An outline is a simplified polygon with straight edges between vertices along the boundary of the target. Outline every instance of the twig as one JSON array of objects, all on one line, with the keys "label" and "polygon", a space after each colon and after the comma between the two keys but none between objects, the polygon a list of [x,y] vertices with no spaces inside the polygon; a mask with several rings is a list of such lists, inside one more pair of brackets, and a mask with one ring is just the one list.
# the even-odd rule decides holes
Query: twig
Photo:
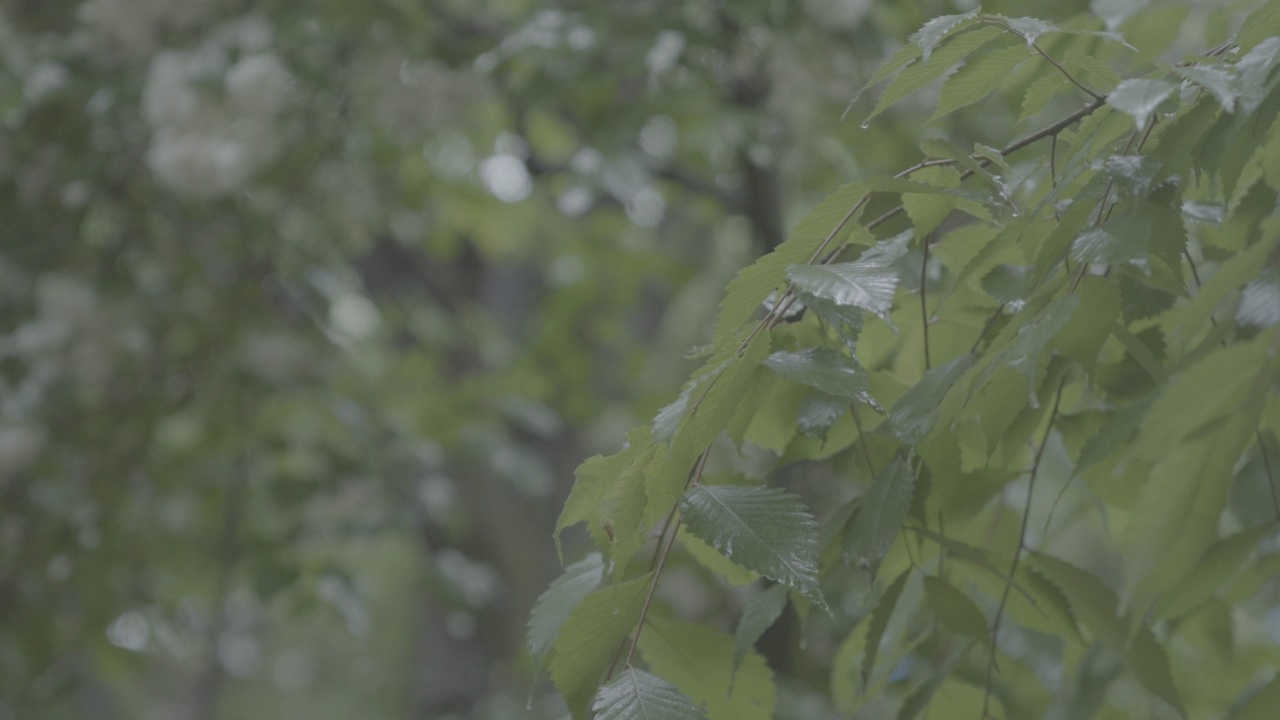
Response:
[{"label": "twig", "polygon": [[969,351],[970,354],[974,353],[984,336],[1003,311],[1006,303],[1001,303],[986,322],[974,342]]},{"label": "twig", "polygon": [[1080,82],[1059,63],[1049,55],[1036,43],[1032,43],[1033,49],[1052,64],[1073,84],[1096,100],[1104,99],[1103,96],[1095,92]]},{"label": "twig", "polygon": [[1019,534],[1019,538],[999,605],[993,622],[984,694],[982,715],[984,719],[989,717],[989,704],[997,652],[997,637],[1010,593],[1025,545],[1035,482],[1042,457],[1050,437],[1057,414],[1066,378],[1065,373],[1059,383],[1047,425],[1036,453],[1030,472],[1026,499]]}]

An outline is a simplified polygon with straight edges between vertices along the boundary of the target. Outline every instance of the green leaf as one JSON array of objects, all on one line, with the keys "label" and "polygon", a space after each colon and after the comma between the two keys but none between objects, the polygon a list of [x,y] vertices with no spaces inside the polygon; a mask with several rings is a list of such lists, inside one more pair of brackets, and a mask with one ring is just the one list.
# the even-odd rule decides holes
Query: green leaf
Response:
[{"label": "green leaf", "polygon": [[1194,611],[1218,592],[1239,570],[1261,541],[1273,532],[1274,528],[1267,526],[1259,526],[1219,540],[1203,555],[1195,566],[1162,597],[1153,610],[1153,616],[1158,619],[1167,618],[1177,618]]},{"label": "green leaf", "polygon": [[708,715],[689,698],[678,691],[676,687],[657,677],[641,670],[628,668],[612,681],[601,688],[592,705],[597,720],[707,720]]},{"label": "green leaf", "polygon": [[907,96],[925,87],[944,74],[955,64],[966,56],[1002,34],[1002,30],[996,27],[986,26],[956,35],[935,52],[927,61],[922,61],[909,67],[894,78],[885,90],[874,109],[863,123],[867,123],[886,109]]},{"label": "green leaf", "polygon": [[[1185,308],[1171,314],[1165,325],[1172,342],[1185,351],[1202,332],[1210,321],[1213,313],[1231,294],[1239,289],[1253,277],[1275,247],[1280,236],[1280,232],[1275,232],[1268,238],[1253,245],[1225,261],[1214,275],[1203,284]],[[1280,222],[1272,226],[1280,231]]]},{"label": "green leaf", "polygon": [[898,271],[892,266],[907,253],[906,246],[911,237],[908,231],[868,249],[856,262],[822,266],[791,266],[786,273],[801,297],[822,300],[834,306],[870,311],[887,320],[898,279]]},{"label": "green leaf", "polygon": [[973,366],[976,356],[967,354],[929,371],[909,390],[898,399],[890,413],[890,426],[895,436],[905,444],[916,445],[926,436],[936,420],[936,410],[944,397],[959,378]]},{"label": "green leaf", "polygon": [[1022,108],[1018,118],[1020,124],[1033,118],[1043,111],[1057,94],[1072,87],[1069,82],[1061,74],[1055,73],[1040,78],[1027,87],[1023,97]]},{"label": "green leaf", "polygon": [[[948,195],[904,193],[902,197],[902,205],[912,223],[917,237],[922,237],[934,231],[956,206],[956,198]],[[915,180],[950,188],[958,188],[961,184],[959,171],[950,167],[928,167],[911,175]]]},{"label": "green leaf", "polygon": [[939,620],[952,632],[983,642],[988,641],[990,633],[986,617],[973,601],[944,578],[939,576],[924,576],[924,584],[926,600]]},{"label": "green leaf", "polygon": [[1129,115],[1134,119],[1136,127],[1140,131],[1144,128],[1150,117],[1161,105],[1175,93],[1177,86],[1167,81],[1154,79],[1129,79],[1120,83],[1107,97],[1107,104]]},{"label": "green leaf", "polygon": [[554,533],[558,549],[561,530],[580,522],[587,522],[589,530],[598,547],[605,547],[612,541],[601,525],[599,509],[606,494],[611,493],[617,480],[653,447],[646,428],[638,428],[628,434],[630,446],[613,456],[594,456],[583,462],[575,471],[575,482],[559,516]]},{"label": "green leaf", "polygon": [[[762,302],[784,282],[787,268],[795,264],[805,264],[811,261],[828,235],[839,241],[837,227],[867,191],[861,183],[850,183],[834,191],[801,219],[787,240],[772,251],[741,271],[728,285],[717,321],[714,346],[718,352],[731,344],[735,350],[744,335],[743,327],[760,306]],[[854,225],[848,231],[863,244],[871,244],[873,240],[869,232],[860,226]],[[844,225],[847,229],[856,218],[856,212]]]},{"label": "green leaf", "polygon": [[810,348],[800,351],[780,351],[772,354],[762,363],[779,376],[789,381],[807,386],[828,394],[875,404],[869,393],[869,388],[866,372],[852,359],[837,351],[826,348]]},{"label": "green leaf", "polygon": [[769,720],[773,717],[775,693],[771,672],[758,652],[749,651],[735,675],[732,638],[708,626],[658,618],[647,619],[638,647],[645,660],[653,671],[672,678],[679,690],[704,708],[709,720]]},{"label": "green leaf", "polygon": [[1241,303],[1236,315],[1236,323],[1245,327],[1267,328],[1280,324],[1280,270],[1273,267],[1264,271],[1243,289]]},{"label": "green leaf", "polygon": [[1087,263],[1116,264],[1146,258],[1152,223],[1150,218],[1139,214],[1127,214],[1122,217],[1081,234],[1072,244],[1071,255],[1078,261]]},{"label": "green leaf", "polygon": [[695,381],[697,386],[672,442],[667,462],[666,485],[657,492],[649,492],[675,501],[686,482],[688,472],[696,459],[729,424],[745,395],[755,369],[768,354],[771,340],[770,332],[766,330],[756,335],[741,354],[734,348],[726,348],[718,352],[707,361],[702,378]]},{"label": "green leaf", "polygon": [[901,574],[888,587],[881,596],[872,614],[869,622],[861,674],[862,683],[864,690],[873,672],[880,646],[895,608],[912,570],[908,569]]},{"label": "green leaf", "polygon": [[739,565],[801,592],[825,608],[817,577],[817,525],[798,496],[784,493],[781,489],[755,486],[711,486],[701,485],[688,492],[682,504],[682,515],[690,533],[702,539]]},{"label": "green leaf", "polygon": [[647,575],[618,584],[600,588],[591,593],[575,608],[563,623],[560,633],[554,644],[554,652],[550,664],[552,678],[556,688],[572,706],[584,704],[591,698],[620,643],[630,634],[638,622],[651,575]]},{"label": "green leaf", "polygon": [[861,506],[851,525],[844,542],[844,561],[857,567],[870,570],[874,569],[891,548],[908,513],[914,488],[914,479],[905,461],[899,457],[880,471],[870,489],[862,499]]},{"label": "green leaf", "polygon": [[738,587],[746,586],[756,582],[761,578],[758,574],[745,569],[731,561],[712,547],[688,532],[687,527],[682,526],[679,530],[678,536],[684,548],[696,561],[712,572],[722,577],[731,585]]},{"label": "green leaf", "polygon": [[1186,717],[1170,667],[1167,652],[1148,627],[1141,626],[1130,644],[1127,640],[1130,636],[1128,622],[1117,613],[1118,600],[1115,593],[1093,574],[1062,560],[1037,552],[1028,553],[1028,558],[1040,572],[1066,594],[1075,613],[1096,638],[1124,657],[1136,677],[1148,690]]},{"label": "green leaf", "polygon": [[801,405],[797,416],[796,425],[797,430],[805,436],[825,440],[828,433],[835,424],[849,409],[849,403],[846,399],[815,392]]},{"label": "green leaf", "polygon": [[786,606],[788,592],[785,585],[775,584],[753,595],[746,605],[733,637],[733,666],[735,672],[758,640],[780,617]]},{"label": "green leaf", "polygon": [[1121,309],[1121,296],[1117,285],[1100,276],[1086,275],[1082,280],[1077,292],[1081,297],[1080,308],[1054,337],[1054,347],[1090,372],[1095,366],[1100,350],[1120,317]]},{"label": "green leaf", "polygon": [[1013,31],[1023,37],[1028,45],[1035,43],[1041,35],[1060,33],[1082,36],[1088,36],[1104,38],[1119,43],[1132,50],[1132,46],[1127,43],[1121,34],[1108,31],[1093,31],[1057,25],[1033,17],[1013,18],[1006,18],[993,15],[993,19],[1000,21]]},{"label": "green leaf", "polygon": [[979,10],[975,10],[966,13],[936,17],[926,22],[923,26],[910,36],[909,41],[917,45],[920,49],[923,59],[927,61],[933,50],[948,33],[969,25],[971,20],[977,16]]},{"label": "green leaf", "polygon": [[1095,89],[1104,93],[1110,91],[1121,82],[1122,78],[1112,65],[1099,57],[1075,47],[1063,56],[1063,62],[1067,67],[1082,70],[1089,76],[1090,84]]},{"label": "green leaf", "polygon": [[552,647],[560,628],[571,613],[599,584],[603,576],[603,562],[599,553],[592,553],[583,559],[566,567],[564,573],[552,582],[546,591],[540,595],[530,615],[527,632],[529,650],[540,668]]},{"label": "green leaf", "polygon": [[1280,6],[1274,0],[1270,0],[1259,5],[1244,21],[1235,42],[1242,52],[1249,52],[1261,42],[1275,37],[1280,36]]},{"label": "green leaf", "polygon": [[980,101],[996,89],[1009,74],[1032,55],[1032,51],[1022,44],[991,51],[971,61],[948,79],[943,86],[937,108],[931,119],[936,120],[964,107]]},{"label": "green leaf", "polygon": [[1237,88],[1239,108],[1243,116],[1251,115],[1267,97],[1270,87],[1270,78],[1271,72],[1280,60],[1280,37],[1271,37],[1259,43],[1237,62]]},{"label": "green leaf", "polygon": [[1236,86],[1237,79],[1234,72],[1227,68],[1199,64],[1175,66],[1175,71],[1184,79],[1199,85],[1209,91],[1228,114],[1234,112],[1236,102],[1238,98]]}]

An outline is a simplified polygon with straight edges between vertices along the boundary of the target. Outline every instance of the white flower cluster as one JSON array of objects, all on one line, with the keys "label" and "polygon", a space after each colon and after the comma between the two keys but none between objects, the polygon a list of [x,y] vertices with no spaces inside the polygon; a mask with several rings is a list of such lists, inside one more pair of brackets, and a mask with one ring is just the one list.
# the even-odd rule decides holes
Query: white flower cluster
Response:
[{"label": "white flower cluster", "polygon": [[[214,31],[201,46],[189,51],[159,51],[151,60],[142,102],[144,115],[154,130],[147,162],[160,181],[185,198],[206,199],[235,192],[278,153],[277,119],[286,106],[293,77],[280,59],[266,49],[272,33],[262,20],[244,18]],[[220,84],[222,92],[212,90]]]}]

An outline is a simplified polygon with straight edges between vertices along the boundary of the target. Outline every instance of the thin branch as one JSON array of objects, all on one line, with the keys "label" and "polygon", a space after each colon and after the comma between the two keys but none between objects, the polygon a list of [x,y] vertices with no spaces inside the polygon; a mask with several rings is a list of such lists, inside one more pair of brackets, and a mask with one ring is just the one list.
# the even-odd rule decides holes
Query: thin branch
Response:
[{"label": "thin branch", "polygon": [[1104,99],[1103,96],[1095,92],[1080,82],[1058,62],[1044,51],[1037,43],[1032,43],[1033,49],[1052,64],[1073,84],[1096,100]]},{"label": "thin branch", "polygon": [[1018,541],[1000,602],[993,623],[984,694],[982,717],[989,718],[989,704],[996,661],[997,649],[997,637],[1022,553],[1026,546],[1026,534],[1029,521],[1032,498],[1039,467],[1057,415],[1066,378],[1065,373],[1059,382],[1047,425],[1038,448],[1031,468]]},{"label": "thin branch", "polygon": [[[1056,191],[1058,185],[1056,175],[1056,157],[1057,135],[1051,137],[1050,158],[1050,176],[1052,188]],[[1056,202],[1054,208],[1054,217],[1056,222],[1060,222],[1060,218]]]},{"label": "thin branch", "polygon": [[1006,303],[1001,303],[986,322],[974,342],[969,351],[970,354],[974,353],[987,332],[1003,311]]},{"label": "thin branch", "polygon": [[932,234],[926,234],[922,239],[921,245],[923,254],[920,277],[920,299],[922,322],[923,344],[925,371],[928,372],[931,368],[929,341],[929,317],[927,309],[927,270],[929,258],[929,242]]},{"label": "thin branch", "polygon": [[630,666],[638,644],[639,638],[648,615],[658,582],[667,560],[676,540],[681,519],[676,520],[675,529],[661,554],[647,593],[637,625],[633,635],[633,639],[625,659],[624,667]]}]

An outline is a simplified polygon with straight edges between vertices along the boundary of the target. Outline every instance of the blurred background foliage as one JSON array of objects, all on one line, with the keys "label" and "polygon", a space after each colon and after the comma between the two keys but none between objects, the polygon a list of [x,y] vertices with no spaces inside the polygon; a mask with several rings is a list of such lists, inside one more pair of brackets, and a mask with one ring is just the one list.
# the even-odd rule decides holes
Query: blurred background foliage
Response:
[{"label": "blurred background foliage", "polygon": [[[523,643],[528,608],[560,567],[549,535],[579,459],[619,448],[625,429],[647,422],[695,366],[688,352],[705,341],[724,284],[739,268],[780,241],[794,217],[842,181],[913,164],[921,137],[944,135],[998,145],[1015,131],[1019,98],[994,101],[926,126],[927,96],[864,128],[840,114],[874,68],[927,18],[970,8],[965,0],[875,4],[868,0],[621,2],[490,0],[261,0],[10,0],[0,6],[0,665],[0,718],[488,718],[561,716],[563,705],[533,674]],[[1166,3],[1140,27],[1124,26],[1142,0],[1095,0],[1093,10],[1124,31],[1139,53],[1107,59],[1118,67],[1217,43],[1238,13],[1231,3]],[[823,669],[796,667],[778,709],[786,717],[823,717]],[[676,566],[663,591],[710,614],[734,594],[685,582]],[[1089,9],[1089,2],[988,2],[986,11],[1062,19]],[[566,560],[585,552],[581,539],[566,541]]]}]

